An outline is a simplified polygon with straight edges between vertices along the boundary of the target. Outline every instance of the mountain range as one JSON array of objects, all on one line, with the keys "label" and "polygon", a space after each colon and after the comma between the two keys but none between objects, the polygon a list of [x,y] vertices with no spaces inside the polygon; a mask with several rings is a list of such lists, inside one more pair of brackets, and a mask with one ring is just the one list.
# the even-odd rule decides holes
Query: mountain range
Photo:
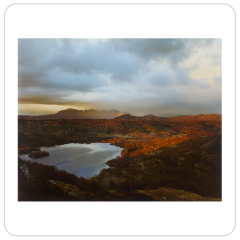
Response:
[{"label": "mountain range", "polygon": [[100,119],[133,120],[152,120],[169,121],[173,121],[196,120],[203,120],[201,121],[210,120],[217,120],[221,119],[221,115],[215,114],[200,114],[192,116],[190,115],[183,115],[168,117],[161,117],[150,114],[143,116],[134,116],[130,114],[126,113],[123,113],[115,109],[109,110],[96,110],[92,109],[86,110],[79,110],[70,108],[68,109],[62,110],[54,114],[42,115],[35,116],[25,115],[18,115],[18,119],[34,120],[38,120],[61,119]]},{"label": "mountain range", "polygon": [[57,119],[112,119],[120,115],[122,113],[115,109],[109,110],[96,110],[92,109],[86,110],[79,110],[70,108],[68,109],[62,110],[54,114],[42,115],[35,116],[25,115],[18,115],[18,119],[34,120],[38,120]]}]

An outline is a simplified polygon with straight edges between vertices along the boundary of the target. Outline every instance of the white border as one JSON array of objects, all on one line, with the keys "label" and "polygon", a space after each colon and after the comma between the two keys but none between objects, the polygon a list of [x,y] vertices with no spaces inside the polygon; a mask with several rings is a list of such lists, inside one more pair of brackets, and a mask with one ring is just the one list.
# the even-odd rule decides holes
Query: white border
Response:
[{"label": "white border", "polygon": [[[235,181],[235,168],[234,116],[235,52],[234,25],[235,17],[233,9],[227,5],[222,4],[210,5],[164,5],[158,4],[130,5],[95,5],[91,4],[75,5],[13,5],[7,9],[5,17],[5,122],[6,133],[5,138],[6,149],[5,156],[5,225],[8,232],[14,235],[226,235],[231,233],[235,226],[235,197],[234,193]],[[76,202],[72,203],[60,202],[47,202],[41,203],[17,201],[17,112],[17,75],[17,38],[38,38],[56,38],[60,37],[71,38],[142,38],[146,37],[161,38],[222,38],[223,74],[223,106],[223,202],[186,202],[182,203],[162,202],[145,203],[133,202],[118,203],[114,202]]]}]

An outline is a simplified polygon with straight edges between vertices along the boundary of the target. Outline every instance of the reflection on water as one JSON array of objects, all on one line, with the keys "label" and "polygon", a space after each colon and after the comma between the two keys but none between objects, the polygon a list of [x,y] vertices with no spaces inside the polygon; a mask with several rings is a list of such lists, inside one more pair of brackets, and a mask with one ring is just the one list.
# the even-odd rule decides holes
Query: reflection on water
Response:
[{"label": "reflection on water", "polygon": [[89,178],[95,175],[100,173],[101,169],[109,167],[105,164],[108,160],[113,159],[120,155],[122,149],[119,147],[111,145],[108,143],[99,143],[83,144],[71,143],[69,144],[62,145],[51,147],[42,147],[41,150],[49,152],[49,155],[50,156],[36,159],[32,159],[27,156],[29,155],[18,155],[24,160],[29,160],[33,162],[37,162],[48,165],[52,165],[57,166],[58,169],[64,170],[70,173],[74,174],[79,177],[81,176],[85,178]]}]

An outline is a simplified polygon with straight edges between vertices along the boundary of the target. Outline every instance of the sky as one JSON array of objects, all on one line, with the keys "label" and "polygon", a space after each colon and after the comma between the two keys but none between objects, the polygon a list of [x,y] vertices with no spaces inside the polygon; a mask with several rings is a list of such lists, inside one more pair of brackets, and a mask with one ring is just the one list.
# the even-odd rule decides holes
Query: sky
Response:
[{"label": "sky", "polygon": [[222,77],[222,59],[221,52],[222,44],[221,39],[156,39],[152,39],[18,39],[18,114],[37,115],[55,113],[63,109],[72,108],[81,110],[94,109],[103,110],[116,109],[121,112],[139,116],[150,114],[158,116],[212,114],[221,114],[222,91],[221,87]]}]

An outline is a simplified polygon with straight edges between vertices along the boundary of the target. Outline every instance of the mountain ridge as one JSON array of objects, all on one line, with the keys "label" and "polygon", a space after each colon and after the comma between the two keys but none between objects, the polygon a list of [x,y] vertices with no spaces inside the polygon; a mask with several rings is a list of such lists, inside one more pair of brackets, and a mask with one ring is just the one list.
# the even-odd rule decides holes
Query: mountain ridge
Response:
[{"label": "mountain ridge", "polygon": [[151,120],[170,121],[181,121],[200,120],[204,121],[209,120],[220,120],[222,117],[222,115],[218,114],[207,114],[189,115],[182,115],[170,117],[160,117],[150,114],[143,116],[133,116],[129,114],[124,114],[120,116],[119,116],[113,119],[120,120]]}]

